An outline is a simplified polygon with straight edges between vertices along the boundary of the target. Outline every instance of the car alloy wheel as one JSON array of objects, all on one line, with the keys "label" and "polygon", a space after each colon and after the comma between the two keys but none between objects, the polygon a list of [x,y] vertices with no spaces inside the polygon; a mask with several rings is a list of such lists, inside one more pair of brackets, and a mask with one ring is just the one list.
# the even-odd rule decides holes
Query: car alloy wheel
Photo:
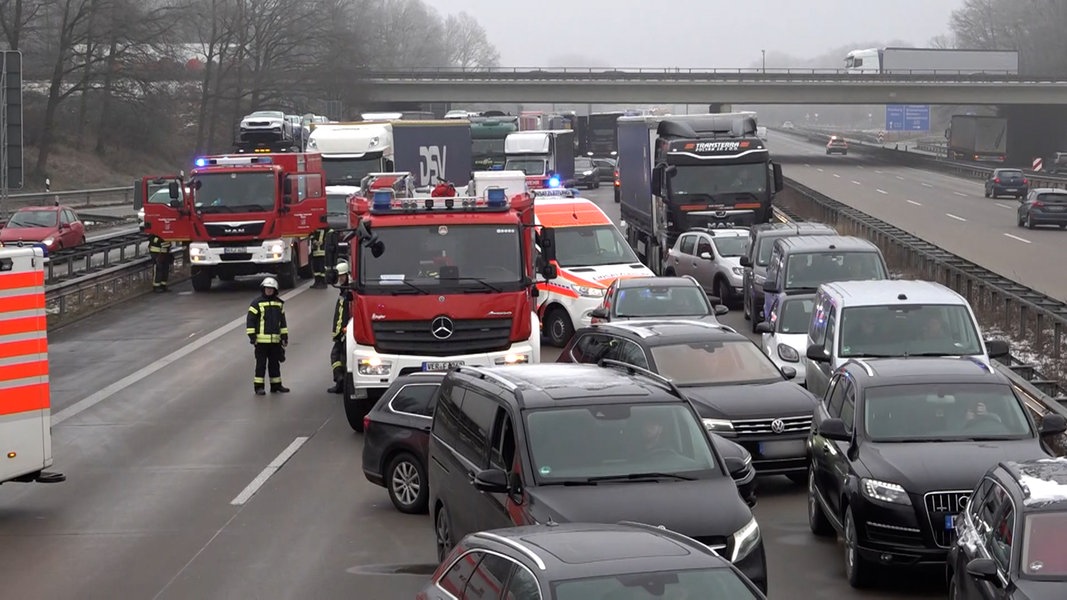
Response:
[{"label": "car alloy wheel", "polygon": [[389,492],[390,498],[396,508],[402,512],[412,514],[425,512],[428,493],[425,484],[425,478],[422,467],[417,462],[412,455],[405,452],[397,455],[390,460],[388,468]]},{"label": "car alloy wheel", "polygon": [[442,507],[438,509],[435,519],[435,539],[437,548],[438,562],[443,562],[451,551],[454,545],[452,537],[447,509]]}]

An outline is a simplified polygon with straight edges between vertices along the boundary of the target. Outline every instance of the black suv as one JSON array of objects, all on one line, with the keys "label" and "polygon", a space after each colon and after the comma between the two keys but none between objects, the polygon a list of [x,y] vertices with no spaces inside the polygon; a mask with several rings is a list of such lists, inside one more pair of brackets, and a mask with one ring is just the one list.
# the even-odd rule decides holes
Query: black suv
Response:
[{"label": "black suv", "polygon": [[1027,194],[1029,186],[1029,182],[1021,170],[1017,169],[994,169],[985,182],[985,197],[991,197],[995,199],[1001,196],[1012,196],[1016,198],[1023,198]]},{"label": "black suv", "polygon": [[1025,404],[1006,377],[973,358],[918,358],[857,359],[847,362],[833,374],[824,400],[817,409],[808,444],[812,462],[808,484],[808,514],[810,528],[815,535],[832,536],[839,532],[845,539],[845,571],[853,588],[867,585],[877,567],[944,563],[948,550],[956,541],[955,520],[985,472],[1000,461],[1049,457],[1039,436],[1064,432],[1067,422],[1061,415],[1045,416],[1039,428],[1030,418]]},{"label": "black suv", "polygon": [[743,268],[743,297],[744,315],[747,320],[752,320],[754,333],[756,324],[764,320],[764,294],[763,287],[775,240],[784,237],[792,236],[839,235],[834,228],[826,224],[809,222],[789,223],[775,223],[757,224],[751,228],[744,255],[740,257],[740,263]]},{"label": "black suv", "polygon": [[595,363],[605,359],[615,360],[653,371],[673,381],[694,403],[706,429],[738,443],[751,453],[757,475],[785,474],[799,484],[806,480],[808,461],[805,442],[817,400],[811,393],[791,381],[797,372],[789,366],[779,369],[758,345],[729,327],[693,321],[663,321],[648,320],[593,325],[578,331],[561,353],[558,362]]},{"label": "black suv", "polygon": [[430,505],[439,560],[443,561],[458,540],[471,533],[510,526],[547,523],[640,521],[662,526],[692,537],[725,556],[765,592],[767,585],[765,554],[759,527],[749,507],[743,502],[723,460],[709,440],[691,403],[672,383],[652,373],[617,363],[608,366],[541,364],[486,368],[461,366],[448,373],[438,393],[429,446]]},{"label": "black suv", "polygon": [[954,600],[1061,600],[1067,593],[1067,555],[1064,551],[1064,542],[1067,538],[1067,459],[1059,458],[1022,462],[1003,462],[988,471],[975,490],[957,524],[960,538],[948,553],[947,574],[950,596]]}]

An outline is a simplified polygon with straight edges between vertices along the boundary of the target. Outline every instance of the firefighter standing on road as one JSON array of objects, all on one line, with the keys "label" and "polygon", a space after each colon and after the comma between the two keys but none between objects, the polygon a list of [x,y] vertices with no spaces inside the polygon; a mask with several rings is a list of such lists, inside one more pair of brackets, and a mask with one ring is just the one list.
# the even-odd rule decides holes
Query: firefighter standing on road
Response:
[{"label": "firefighter standing on road", "polygon": [[333,344],[330,355],[333,374],[334,386],[326,390],[330,393],[341,394],[344,389],[346,370],[346,330],[350,315],[350,293],[347,287],[350,269],[347,262],[342,261],[336,265],[337,285],[340,289],[340,294],[336,302],[333,315],[333,325],[332,332]]},{"label": "firefighter standing on road", "polygon": [[328,287],[326,281],[326,247],[327,239],[330,233],[330,228],[326,227],[316,231],[312,236],[311,241],[311,258],[314,277],[315,280],[311,288],[322,289]]},{"label": "firefighter standing on road", "polygon": [[262,294],[251,302],[246,320],[246,332],[251,343],[255,348],[255,360],[254,390],[256,395],[265,395],[265,377],[269,371],[271,393],[288,393],[290,390],[282,385],[280,364],[285,358],[284,350],[288,343],[288,332],[284,308],[284,301],[278,295],[278,282],[272,277],[266,277],[261,284]]},{"label": "firefighter standing on road", "polygon": [[155,266],[154,271],[153,292],[159,293],[168,291],[167,287],[169,275],[170,266],[173,260],[173,256],[171,252],[172,243],[154,234],[150,234],[149,239],[149,252],[153,259]]}]

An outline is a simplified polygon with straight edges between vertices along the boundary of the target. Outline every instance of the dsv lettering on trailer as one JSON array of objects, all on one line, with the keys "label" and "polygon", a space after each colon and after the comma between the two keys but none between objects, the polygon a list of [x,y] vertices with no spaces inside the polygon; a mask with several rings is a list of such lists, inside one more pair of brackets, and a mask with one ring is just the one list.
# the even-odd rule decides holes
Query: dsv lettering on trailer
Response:
[{"label": "dsv lettering on trailer", "polygon": [[445,167],[446,163],[447,147],[433,146],[423,146],[419,148],[420,162],[420,173],[419,186],[433,185],[438,177],[445,179]]}]

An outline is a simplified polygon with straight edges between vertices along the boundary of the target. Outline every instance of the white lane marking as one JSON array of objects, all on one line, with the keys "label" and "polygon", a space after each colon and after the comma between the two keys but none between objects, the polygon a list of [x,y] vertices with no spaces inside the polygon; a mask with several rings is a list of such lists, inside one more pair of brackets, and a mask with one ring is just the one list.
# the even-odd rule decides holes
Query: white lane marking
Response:
[{"label": "white lane marking", "polygon": [[907,202],[913,205],[918,206],[922,206],[922,204],[913,200],[908,199]]},{"label": "white lane marking", "polygon": [[817,168],[817,171],[820,172],[824,172],[824,169],[820,168]]},{"label": "white lane marking", "polygon": [[1002,234],[1007,237],[1027,244],[1033,243],[1029,240],[1007,233]]},{"label": "white lane marking", "polygon": [[803,167],[809,168],[812,166],[808,163],[804,163]]},{"label": "white lane marking", "polygon": [[883,194],[888,194],[888,192],[884,190],[880,189],[876,189],[876,192]]},{"label": "white lane marking", "polygon": [[298,437],[284,450],[265,468],[230,502],[231,505],[238,506],[245,504],[269,479],[275,473],[308,441],[309,437]]},{"label": "white lane marking", "polygon": [[925,187],[930,188],[935,187],[931,184],[927,183],[924,182],[920,184]]},{"label": "white lane marking", "polygon": [[968,220],[950,213],[946,213],[944,214],[950,218],[963,222],[965,222]]},{"label": "white lane marking", "polygon": [[858,181],[854,180],[850,181],[854,184],[858,185],[862,185],[862,183]]},{"label": "white lane marking", "polygon": [[857,165],[857,168],[862,169],[864,169],[864,166],[860,165]]},{"label": "white lane marking", "polygon": [[1003,203],[994,203],[996,206],[1007,209],[1012,209],[1017,208],[1012,206],[1001,204]]},{"label": "white lane marking", "polygon": [[902,176],[896,175],[895,178],[902,181],[906,179]]},{"label": "white lane marking", "polygon": [[[220,338],[238,327],[243,328],[247,317],[242,316],[218,328],[195,341],[188,344],[144,367],[133,373],[52,415],[52,427],[57,426],[69,419],[74,417],[177,361]],[[284,300],[288,300],[310,289],[311,282],[280,296]]]},{"label": "white lane marking", "polygon": [[883,174],[883,171],[879,170],[875,170],[875,173],[878,174]]},{"label": "white lane marking", "polygon": [[834,173],[832,177],[839,178],[842,177],[838,174]]},{"label": "white lane marking", "polygon": [[953,192],[955,195],[963,197],[968,197],[968,194],[963,193],[956,191],[958,192]]}]

